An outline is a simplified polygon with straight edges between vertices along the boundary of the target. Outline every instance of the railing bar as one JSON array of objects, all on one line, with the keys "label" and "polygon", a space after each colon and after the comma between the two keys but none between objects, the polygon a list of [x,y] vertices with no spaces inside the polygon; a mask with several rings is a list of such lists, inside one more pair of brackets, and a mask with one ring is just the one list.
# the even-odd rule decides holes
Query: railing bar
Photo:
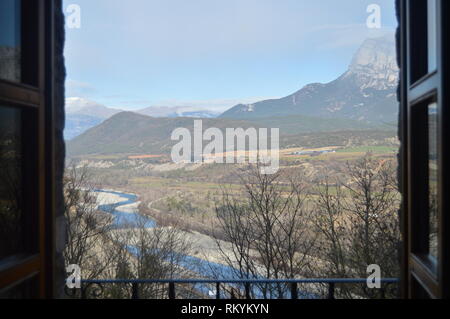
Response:
[{"label": "railing bar", "polygon": [[169,282],[169,299],[176,299],[175,290],[175,283],[173,282]]},{"label": "railing bar", "polygon": [[292,283],[291,286],[291,299],[298,299],[298,290],[297,283]]},{"label": "railing bar", "polygon": [[250,288],[251,288],[250,283],[251,282],[246,282],[245,285],[245,291],[246,299],[249,300],[251,299]]},{"label": "railing bar", "polygon": [[132,299],[137,300],[135,299],[139,299],[139,286],[138,286],[139,284],[135,282],[133,282],[132,285]]},{"label": "railing bar", "polygon": [[[273,283],[281,283],[290,284],[291,294],[291,299],[299,299],[298,284],[301,283],[320,283],[328,285],[328,299],[334,299],[335,297],[336,284],[355,283],[366,283],[366,279],[355,279],[349,278],[345,279],[329,278],[322,279],[288,279],[284,280],[280,279],[274,280],[260,280],[256,279],[236,280],[224,280],[192,279],[166,280],[162,279],[136,280],[81,280],[81,292],[80,296],[82,299],[86,299],[88,294],[87,289],[92,285],[117,284],[126,283],[132,285],[132,299],[140,299],[139,290],[140,284],[161,283],[168,284],[168,288],[169,299],[176,299],[175,284],[192,283],[192,284],[201,283],[216,284],[216,300],[221,298],[220,284],[235,283],[245,286],[245,296],[247,299],[251,299],[251,286],[258,283],[264,283],[268,284]],[[381,280],[382,283],[387,284],[399,283],[399,280],[394,278],[386,278]],[[382,287],[380,292],[381,298],[386,298],[386,287]],[[231,297],[232,299],[236,298],[236,290],[231,287]],[[266,293],[263,288],[264,298],[267,298]],[[241,295],[240,289],[237,296]]]},{"label": "railing bar", "polygon": [[330,282],[329,285],[328,299],[335,299],[335,284],[334,282]]},{"label": "railing bar", "polygon": [[216,299],[220,299],[220,282],[217,282],[216,285]]}]

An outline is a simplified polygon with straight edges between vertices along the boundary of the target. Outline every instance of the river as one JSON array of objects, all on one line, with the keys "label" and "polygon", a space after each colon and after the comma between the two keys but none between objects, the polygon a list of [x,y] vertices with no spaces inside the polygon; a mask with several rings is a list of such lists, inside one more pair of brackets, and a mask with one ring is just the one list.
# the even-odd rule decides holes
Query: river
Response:
[{"label": "river", "polygon": [[[116,229],[126,229],[142,227],[149,228],[157,227],[156,221],[149,217],[141,215],[137,209],[133,211],[123,209],[122,207],[137,203],[138,198],[137,195],[108,190],[102,190],[98,189],[94,192],[117,195],[123,200],[108,204],[99,204],[98,209],[102,211],[113,215],[114,217],[113,227]],[[192,256],[178,253],[181,258],[178,258],[180,266],[204,278],[217,278],[218,274],[220,274],[220,278],[226,278],[230,279],[234,277],[235,270],[228,266],[208,261]],[[197,285],[196,289],[206,294],[213,295],[215,294],[210,285]],[[129,251],[136,256],[139,252],[137,248],[129,245]]]},{"label": "river", "polygon": [[[149,217],[143,215],[138,212],[138,208],[134,209],[125,209],[126,206],[136,204],[138,199],[137,195],[124,193],[116,191],[98,189],[94,191],[99,194],[103,193],[115,195],[122,199],[108,204],[99,204],[98,209],[104,212],[112,214],[114,217],[113,227],[116,229],[127,229],[140,227],[151,228],[157,227],[156,221]],[[231,279],[236,278],[237,270],[225,265],[208,261],[197,257],[178,253],[181,257],[178,265],[196,274],[201,278],[212,278]],[[214,286],[203,284],[201,285],[196,285],[194,289],[206,295],[215,296]],[[299,291],[299,295],[308,298],[316,298],[313,294]],[[138,248],[129,245],[129,251],[135,255],[139,254]],[[253,293],[258,297],[262,297],[261,292],[253,288]]]}]

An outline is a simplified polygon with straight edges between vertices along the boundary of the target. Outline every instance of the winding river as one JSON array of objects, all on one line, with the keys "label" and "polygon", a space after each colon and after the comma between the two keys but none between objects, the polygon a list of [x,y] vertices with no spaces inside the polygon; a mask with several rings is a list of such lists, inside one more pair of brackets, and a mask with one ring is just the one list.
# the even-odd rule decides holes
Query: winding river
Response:
[{"label": "winding river", "polygon": [[[152,228],[157,227],[157,222],[149,217],[141,215],[137,210],[132,211],[121,209],[121,207],[137,203],[138,198],[136,195],[113,191],[96,189],[95,192],[100,193],[111,194],[119,196],[122,200],[116,202],[111,204],[102,204],[98,206],[98,209],[104,212],[112,214],[115,217],[113,227],[116,229],[127,229],[141,227],[143,224],[145,228]],[[232,278],[235,271],[230,267],[220,264],[211,262],[192,256],[178,253],[181,258],[179,258],[179,266],[203,277],[216,278],[217,274],[221,274],[221,278]],[[212,294],[209,287],[203,286],[199,286],[195,288],[205,294]],[[137,248],[129,245],[129,251],[133,254],[137,255],[139,252]]]},{"label": "winding river", "polygon": [[137,203],[137,196],[133,194],[128,194],[115,191],[99,190],[95,190],[96,193],[101,193],[117,195],[124,200],[120,201],[110,204],[103,204],[98,206],[98,209],[104,212],[112,214],[115,218],[114,219],[114,227],[122,229],[127,228],[135,228],[142,225],[146,228],[153,228],[157,226],[155,221],[148,217],[144,216],[140,214],[136,211],[132,212],[125,211],[120,209],[120,207]]}]

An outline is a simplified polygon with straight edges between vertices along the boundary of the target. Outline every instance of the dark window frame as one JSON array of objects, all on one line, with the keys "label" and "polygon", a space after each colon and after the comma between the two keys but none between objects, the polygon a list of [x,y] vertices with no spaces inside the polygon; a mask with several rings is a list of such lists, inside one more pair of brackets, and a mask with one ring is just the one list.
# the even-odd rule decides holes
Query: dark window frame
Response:
[{"label": "dark window frame", "polygon": [[[403,265],[403,296],[411,298],[449,298],[449,256],[448,231],[450,231],[448,211],[450,190],[449,185],[449,171],[445,164],[449,162],[449,157],[446,136],[449,136],[448,85],[448,63],[443,57],[448,56],[448,44],[445,40],[448,36],[448,23],[445,17],[449,12],[449,1],[437,0],[437,67],[436,71],[428,72],[428,35],[426,25],[426,0],[400,0],[400,35],[401,85],[400,89],[401,103],[401,133],[403,140],[401,159],[402,163],[402,180],[404,200],[403,211],[403,234],[404,238]],[[427,180],[428,172],[425,172],[425,163],[428,159],[428,154],[423,154],[423,150],[429,147],[424,135],[428,136],[428,123],[424,123],[428,118],[424,113],[424,105],[434,100],[437,102],[438,108],[438,210],[438,258],[437,263],[430,258],[427,244],[429,239],[428,222],[429,217]]]},{"label": "dark window frame", "polygon": [[46,298],[53,296],[54,276],[53,266],[54,252],[54,193],[52,177],[53,158],[53,99],[52,92],[54,75],[51,67],[53,63],[53,33],[54,1],[38,0],[22,0],[22,43],[24,43],[22,55],[22,78],[20,83],[0,79],[0,105],[7,105],[13,108],[20,109],[25,116],[22,122],[24,159],[22,168],[25,178],[23,185],[23,208],[26,219],[23,224],[36,225],[36,227],[30,227],[29,239],[36,239],[37,249],[32,249],[27,253],[0,260],[0,294],[6,294],[13,289],[26,282],[35,281],[37,285],[32,285],[32,297]]}]

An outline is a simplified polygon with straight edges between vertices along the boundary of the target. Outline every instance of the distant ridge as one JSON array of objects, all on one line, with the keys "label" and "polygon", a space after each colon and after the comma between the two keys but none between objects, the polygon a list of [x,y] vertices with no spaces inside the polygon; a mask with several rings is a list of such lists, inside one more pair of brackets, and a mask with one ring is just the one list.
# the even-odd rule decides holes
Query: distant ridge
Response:
[{"label": "distant ridge", "polygon": [[176,107],[167,107],[153,106],[147,108],[135,111],[137,113],[154,117],[181,117],[204,118],[214,118],[219,116],[221,112],[215,112],[207,110],[203,110],[195,107],[188,107],[184,106]]},{"label": "distant ridge", "polygon": [[[66,98],[66,120],[65,139],[70,140],[76,137],[114,115],[123,112],[123,110],[109,107],[88,99],[76,97]],[[181,107],[150,107],[134,111],[132,112],[159,118],[167,117],[172,118],[178,117],[199,118],[217,118],[221,113],[201,109],[194,107],[189,107],[183,106]]]},{"label": "distant ridge", "polygon": [[66,114],[71,115],[83,115],[102,119],[106,119],[110,117],[123,111],[124,110],[107,107],[94,101],[83,98],[75,97],[71,97],[66,99]]},{"label": "distant ridge", "polygon": [[[181,117],[177,118],[155,118],[144,115],[131,112],[122,112],[111,117],[100,124],[90,129],[81,135],[68,142],[68,155],[103,154],[125,153],[136,154],[153,154],[170,153],[172,147],[175,143],[170,138],[173,130],[177,128],[193,128],[194,119]],[[259,125],[247,121],[220,119],[202,119],[204,129],[211,127],[216,127],[224,130],[228,127],[240,127],[244,128],[255,127]]]},{"label": "distant ridge", "polygon": [[369,39],[364,42],[355,54],[347,71],[337,79],[327,84],[316,83],[307,85],[293,94],[283,98],[263,101],[257,103],[246,105],[241,104],[234,107],[222,114],[220,118],[248,119],[301,115],[328,118],[343,118],[372,123],[396,122],[398,111],[398,104],[396,100],[396,90],[398,83],[398,70],[395,55],[395,45],[393,37],[384,36],[384,37]]},{"label": "distant ridge", "polygon": [[[67,143],[68,156],[118,154],[149,154],[154,155],[170,153],[172,146],[176,143],[170,140],[172,131],[177,128],[189,128],[192,132],[193,124],[195,119],[183,117],[175,118],[156,118],[131,112],[123,112],[113,116],[75,138]],[[202,119],[203,130],[212,127],[220,128],[224,133],[226,128],[280,128],[281,139],[299,134],[326,134],[327,132],[366,131],[370,134],[369,130],[388,131],[395,128],[375,126],[360,122],[346,119],[336,120],[299,116],[264,118],[250,120],[226,119],[222,118],[212,119]]]}]

